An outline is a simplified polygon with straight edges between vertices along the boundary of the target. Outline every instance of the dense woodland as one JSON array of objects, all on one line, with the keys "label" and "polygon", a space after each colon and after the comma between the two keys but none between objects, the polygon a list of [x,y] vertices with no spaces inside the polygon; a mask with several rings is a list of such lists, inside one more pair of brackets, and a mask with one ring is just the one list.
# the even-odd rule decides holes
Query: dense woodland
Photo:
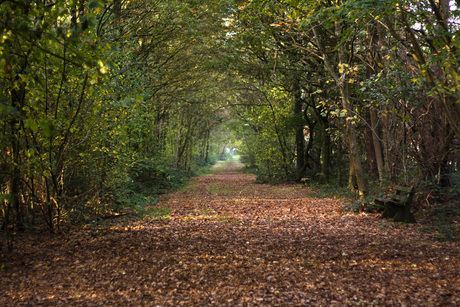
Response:
[{"label": "dense woodland", "polygon": [[227,0],[42,0],[16,1],[0,0],[0,225],[4,234],[40,228],[59,233],[67,224],[79,224],[120,214],[140,214],[145,206],[155,204],[158,195],[175,188],[202,168],[224,157],[229,149],[236,149],[249,170],[256,172],[260,182],[281,183],[309,178],[309,182],[336,187],[347,186],[366,202],[395,184],[417,186],[419,205],[452,203],[458,197],[460,157],[460,21],[459,1],[439,0],[319,0],[249,1]]}]

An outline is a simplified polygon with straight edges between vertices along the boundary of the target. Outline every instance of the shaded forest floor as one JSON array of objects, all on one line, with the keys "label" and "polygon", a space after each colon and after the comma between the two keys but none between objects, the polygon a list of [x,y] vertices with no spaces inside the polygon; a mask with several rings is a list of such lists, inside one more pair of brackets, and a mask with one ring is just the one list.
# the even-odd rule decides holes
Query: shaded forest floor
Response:
[{"label": "shaded forest floor", "polygon": [[402,225],[379,219],[378,214],[346,214],[337,200],[316,198],[311,190],[295,185],[274,186],[255,183],[255,177],[240,171],[240,165],[235,161],[219,165],[213,174],[197,178],[181,190],[163,197],[158,208],[151,208],[151,217],[145,220],[99,229],[78,230],[66,235],[43,240],[28,238],[18,241],[12,255],[1,263],[0,278],[0,306],[56,305],[89,306],[101,305],[140,306],[309,306],[313,305],[324,306],[404,306],[456,306],[460,305],[460,247],[458,242],[438,242],[431,236],[420,232],[420,225]]}]

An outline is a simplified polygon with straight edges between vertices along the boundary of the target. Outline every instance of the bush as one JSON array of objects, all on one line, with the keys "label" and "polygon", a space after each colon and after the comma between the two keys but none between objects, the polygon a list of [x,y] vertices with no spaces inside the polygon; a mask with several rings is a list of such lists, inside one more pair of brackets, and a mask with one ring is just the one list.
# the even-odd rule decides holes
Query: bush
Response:
[{"label": "bush", "polygon": [[172,189],[176,188],[184,183],[188,177],[188,173],[184,170],[176,169],[159,164],[152,160],[142,160],[135,163],[128,171],[128,173],[132,181],[134,192],[146,195],[154,195],[166,193]]}]

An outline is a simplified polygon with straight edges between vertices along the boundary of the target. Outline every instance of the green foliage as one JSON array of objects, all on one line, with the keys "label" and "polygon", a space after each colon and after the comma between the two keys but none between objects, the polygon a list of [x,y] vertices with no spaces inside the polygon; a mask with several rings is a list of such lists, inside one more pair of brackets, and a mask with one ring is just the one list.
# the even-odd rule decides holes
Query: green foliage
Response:
[{"label": "green foliage", "polygon": [[11,2],[2,3],[0,13],[4,22],[0,23],[1,51],[0,61],[5,70],[0,71],[0,101],[2,134],[0,138],[1,146],[6,149],[0,156],[1,161],[5,166],[5,178],[0,182],[2,192],[11,188],[13,197],[7,204],[8,212],[16,222],[16,227],[20,228],[27,224],[29,218],[34,219],[37,211],[45,212],[45,222],[51,231],[58,227],[63,216],[65,195],[63,185],[66,162],[74,158],[72,150],[76,144],[84,142],[84,126],[92,123],[95,119],[89,116],[97,107],[89,93],[93,90],[97,80],[101,80],[109,62],[103,53],[107,46],[99,40],[95,33],[96,15],[91,12],[85,12],[86,8],[82,2],[78,11],[74,10],[73,3],[59,2],[48,6],[41,2],[32,1],[22,4]]},{"label": "green foliage", "polygon": [[[224,4],[210,3],[197,6],[196,2],[172,1],[140,2],[134,0],[121,7],[100,0],[49,3],[30,1],[26,3],[7,2],[0,4],[0,63],[3,68],[0,72],[0,145],[7,150],[0,152],[1,177],[0,182],[0,195],[11,195],[2,200],[1,223],[20,228],[32,221],[41,220],[52,232],[60,226],[61,220],[79,222],[116,213],[139,211],[143,203],[154,204],[156,194],[165,192],[180,185],[195,167],[214,162],[221,145],[212,146],[211,132],[220,118],[211,112],[218,102],[212,103],[219,91],[209,89],[210,84],[202,81],[216,78],[212,71],[196,70],[196,65],[203,61],[202,55],[214,47],[209,35],[220,22],[208,9],[225,10]],[[159,12],[146,18],[138,18],[151,11]],[[129,24],[133,27],[121,28],[119,24]],[[201,17],[207,19],[205,26],[200,22]]]},{"label": "green foliage", "polygon": [[[246,124],[238,128],[236,133],[241,136],[241,141],[239,151],[242,157],[241,161],[249,168],[257,168],[258,182],[268,182],[285,181],[291,179],[292,171],[292,162],[294,157],[292,149],[289,145],[294,137],[291,131],[300,119],[290,114],[292,107],[287,93],[280,89],[272,89],[267,91],[261,89],[262,93],[253,95],[253,99],[258,99],[260,106],[256,106],[251,108],[246,108],[243,120]],[[265,101],[269,105],[262,105]]]},{"label": "green foliage", "polygon": [[165,193],[180,186],[188,179],[189,175],[187,171],[170,167],[166,167],[154,161],[148,160],[137,161],[127,170],[130,180],[130,185],[135,192],[147,195],[156,195]]},{"label": "green foliage", "polygon": [[[322,1],[251,1],[243,3],[230,1],[129,1],[121,3],[100,0],[82,1],[50,1],[7,1],[0,4],[0,144],[0,221],[4,227],[19,230],[37,225],[57,232],[62,222],[78,223],[119,213],[135,214],[156,203],[157,195],[178,187],[192,175],[200,173],[219,159],[231,159],[226,149],[236,149],[247,168],[255,171],[259,182],[283,182],[306,176],[313,180],[331,181],[331,175],[347,174],[346,160],[353,156],[367,161],[368,172],[375,172],[375,151],[383,153],[384,170],[368,177],[379,179],[368,195],[376,195],[378,188],[397,182],[427,187],[426,193],[455,187],[458,173],[458,140],[459,106],[458,46],[456,21],[460,13],[452,10],[437,14],[431,1],[362,0],[337,2],[331,6]],[[323,192],[355,199],[355,194],[332,186],[323,186]],[[365,199],[349,207],[356,211],[374,211],[372,201]],[[357,148],[346,146],[353,140],[349,127],[356,128]],[[299,174],[300,159],[305,156],[306,170]],[[333,167],[331,162],[338,158],[343,166]],[[373,135],[382,148],[374,149]],[[374,112],[377,118],[374,123],[369,117]]]},{"label": "green foliage", "polygon": [[460,209],[457,203],[452,203],[448,204],[444,203],[445,204],[437,204],[431,209],[426,212],[423,223],[428,225],[422,228],[422,231],[429,233],[435,234],[437,239],[444,241],[456,241],[460,240],[460,226],[458,223],[458,219],[460,216]]}]

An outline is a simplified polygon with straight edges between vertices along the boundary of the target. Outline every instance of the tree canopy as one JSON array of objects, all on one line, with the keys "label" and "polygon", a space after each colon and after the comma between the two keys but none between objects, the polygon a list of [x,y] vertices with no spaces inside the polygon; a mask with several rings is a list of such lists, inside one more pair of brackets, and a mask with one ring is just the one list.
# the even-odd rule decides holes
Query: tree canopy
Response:
[{"label": "tree canopy", "polygon": [[304,176],[322,183],[342,185],[346,183],[363,197],[375,195],[384,187],[396,183],[419,186],[427,191],[458,188],[460,125],[460,57],[458,1],[438,0],[273,1],[163,0],[58,0],[6,1],[0,1],[0,219],[3,230],[43,226],[54,232],[60,230],[62,223],[78,223],[115,214],[138,213],[156,201],[157,195],[173,189],[203,166],[211,164],[234,148],[248,168],[256,170],[260,182],[300,181]]}]

